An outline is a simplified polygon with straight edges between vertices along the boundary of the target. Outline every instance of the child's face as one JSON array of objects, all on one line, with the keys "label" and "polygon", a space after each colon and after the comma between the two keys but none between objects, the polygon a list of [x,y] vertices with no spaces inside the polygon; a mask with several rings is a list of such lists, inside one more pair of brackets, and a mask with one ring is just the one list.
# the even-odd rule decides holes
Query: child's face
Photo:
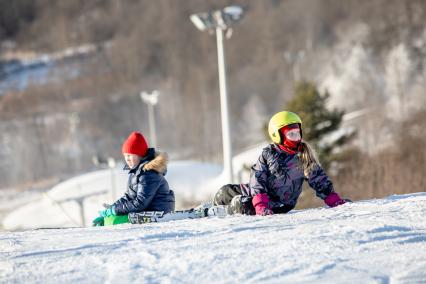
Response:
[{"label": "child's face", "polygon": [[299,128],[295,128],[287,131],[285,131],[285,135],[286,139],[297,142],[301,140],[301,135],[300,130]]},{"label": "child's face", "polygon": [[292,124],[282,128],[279,130],[282,135],[283,135],[284,140],[287,140],[295,142],[300,142],[302,138],[300,128],[298,124]]},{"label": "child's face", "polygon": [[128,153],[124,153],[123,155],[126,163],[132,169],[136,167],[139,163],[141,159],[140,156],[133,154]]}]

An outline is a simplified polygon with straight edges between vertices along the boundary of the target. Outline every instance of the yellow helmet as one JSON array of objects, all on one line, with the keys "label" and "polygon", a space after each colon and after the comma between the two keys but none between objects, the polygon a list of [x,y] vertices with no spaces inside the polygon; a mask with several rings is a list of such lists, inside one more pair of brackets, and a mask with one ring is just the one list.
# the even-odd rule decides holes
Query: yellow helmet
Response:
[{"label": "yellow helmet", "polygon": [[268,127],[269,136],[274,143],[280,144],[283,142],[280,134],[279,131],[282,127],[292,124],[297,124],[295,123],[302,125],[302,121],[298,115],[292,112],[286,111],[282,111],[277,113],[270,119]]}]

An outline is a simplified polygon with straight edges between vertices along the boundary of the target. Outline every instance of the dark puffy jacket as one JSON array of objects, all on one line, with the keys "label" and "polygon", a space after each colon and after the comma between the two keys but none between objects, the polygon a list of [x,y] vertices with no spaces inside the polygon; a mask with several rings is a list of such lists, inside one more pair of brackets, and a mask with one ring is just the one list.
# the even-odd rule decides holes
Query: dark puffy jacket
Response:
[{"label": "dark puffy jacket", "polygon": [[306,180],[312,188],[316,191],[316,195],[323,200],[333,191],[333,185],[329,178],[321,167],[317,165],[312,169],[308,176],[305,176],[302,164],[297,154],[292,155],[282,151],[276,144],[269,144],[263,151],[257,162],[252,168],[250,180],[249,184],[245,184],[241,185],[243,195],[248,196],[254,196],[260,193],[266,193],[269,198],[269,207],[275,212],[285,212],[289,211],[295,207],[298,198],[302,191],[302,183]]},{"label": "dark puffy jacket", "polygon": [[175,201],[174,192],[169,189],[169,185],[164,176],[166,172],[167,158],[165,154],[161,153],[156,153],[153,148],[149,148],[147,156],[140,163],[135,169],[130,169],[127,165],[125,169],[129,170],[129,174],[127,190],[123,197],[122,197],[113,204],[117,215],[124,215],[132,212],[151,211],[161,211],[170,212],[175,210]]}]

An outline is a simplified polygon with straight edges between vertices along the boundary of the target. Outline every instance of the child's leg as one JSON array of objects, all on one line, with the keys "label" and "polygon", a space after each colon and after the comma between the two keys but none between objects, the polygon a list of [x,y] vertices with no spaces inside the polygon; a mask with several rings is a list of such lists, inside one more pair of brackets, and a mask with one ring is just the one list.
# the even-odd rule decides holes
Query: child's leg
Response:
[{"label": "child's leg", "polygon": [[236,214],[255,215],[255,211],[251,201],[253,199],[249,196],[243,196],[241,188],[239,184],[227,184],[220,189],[216,194],[213,201],[213,205],[229,205],[228,212],[230,214]]},{"label": "child's leg", "polygon": [[220,188],[218,192],[215,195],[213,201],[213,205],[229,205],[234,197],[242,195],[242,193],[241,188],[239,184],[227,184]]}]

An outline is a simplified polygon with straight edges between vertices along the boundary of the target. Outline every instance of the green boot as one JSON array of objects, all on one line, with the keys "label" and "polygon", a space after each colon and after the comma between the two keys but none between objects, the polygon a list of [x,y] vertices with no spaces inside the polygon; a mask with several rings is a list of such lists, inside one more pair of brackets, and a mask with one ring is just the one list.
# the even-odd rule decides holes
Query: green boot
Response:
[{"label": "green boot", "polygon": [[106,226],[115,225],[119,224],[130,223],[128,217],[128,215],[113,215],[104,218],[104,225]]}]

